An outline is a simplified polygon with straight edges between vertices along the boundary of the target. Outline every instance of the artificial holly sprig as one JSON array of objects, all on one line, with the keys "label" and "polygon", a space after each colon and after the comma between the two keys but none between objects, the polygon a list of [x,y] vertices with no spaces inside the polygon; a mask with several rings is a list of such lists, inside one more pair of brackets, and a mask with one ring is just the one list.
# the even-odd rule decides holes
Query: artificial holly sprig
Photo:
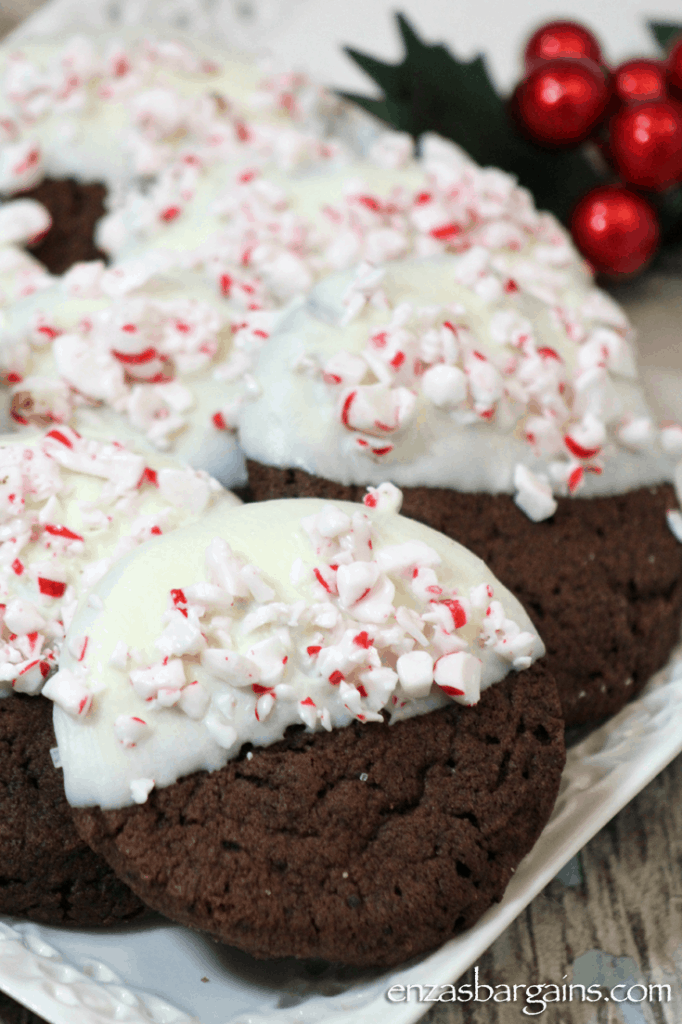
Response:
[{"label": "artificial holly sprig", "polygon": [[[607,165],[601,166],[586,147],[554,150],[543,148],[522,137],[510,115],[509,101],[497,92],[489,76],[484,56],[480,55],[468,62],[459,60],[442,44],[427,44],[420,38],[402,13],[396,16],[406,55],[401,63],[389,64],[350,48],[345,51],[381,88],[383,96],[377,99],[351,93],[341,94],[399,131],[409,132],[416,140],[425,132],[435,132],[458,143],[480,164],[497,166],[516,176],[520,184],[531,191],[539,208],[549,210],[565,223],[578,202],[589,190],[615,179]],[[655,199],[664,238],[676,236],[682,227],[682,203],[666,193]],[[648,27],[663,50],[682,32],[682,26],[670,23],[652,22]]]}]

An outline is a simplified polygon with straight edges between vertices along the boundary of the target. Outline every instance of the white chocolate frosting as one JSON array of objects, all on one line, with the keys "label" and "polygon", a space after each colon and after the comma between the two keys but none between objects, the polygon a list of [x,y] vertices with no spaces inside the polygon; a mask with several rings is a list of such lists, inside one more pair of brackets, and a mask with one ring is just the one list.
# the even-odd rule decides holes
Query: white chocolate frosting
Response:
[{"label": "white chocolate frosting", "polygon": [[[239,503],[236,497],[224,491],[207,474],[186,468],[164,457],[143,455],[117,444],[79,436],[68,427],[56,427],[42,435],[24,439],[0,437],[0,605],[2,632],[0,639],[0,698],[10,692],[38,693],[55,664],[78,600],[118,559],[147,540],[199,518],[210,508],[227,508]],[[76,658],[82,653],[76,641]]]},{"label": "white chocolate frosting", "polygon": [[58,672],[44,690],[55,702],[55,725],[68,800],[76,806],[95,804],[108,808],[144,801],[153,786],[164,787],[196,769],[215,770],[238,753],[243,744],[267,745],[282,737],[287,726],[302,722],[309,731],[344,726],[353,720],[376,721],[385,709],[393,721],[457,701],[475,704],[481,689],[528,665],[545,650],[523,608],[476,556],[445,536],[398,515],[400,493],[390,484],[369,492],[364,506],[299,499],[260,503],[208,514],[191,526],[153,541],[117,564],[75,613]]},{"label": "white chocolate frosting", "polygon": [[449,487],[464,491],[517,492],[517,501],[534,520],[548,517],[557,506],[552,494],[610,494],[670,478],[672,465],[651,419],[639,382],[626,317],[613,301],[597,289],[559,230],[554,236],[530,241],[523,253],[473,246],[460,255],[387,264],[382,270],[364,266],[354,273],[332,275],[314,289],[306,302],[290,312],[257,355],[254,396],[240,411],[240,442],[247,456],[270,465],[298,468],[346,484],[376,483],[387,476],[401,486]]}]

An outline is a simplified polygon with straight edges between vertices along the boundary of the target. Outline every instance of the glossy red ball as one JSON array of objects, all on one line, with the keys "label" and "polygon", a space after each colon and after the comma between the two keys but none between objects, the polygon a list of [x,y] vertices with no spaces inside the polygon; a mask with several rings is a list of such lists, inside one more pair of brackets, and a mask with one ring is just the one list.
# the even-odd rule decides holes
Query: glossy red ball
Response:
[{"label": "glossy red ball", "polygon": [[603,61],[599,45],[595,37],[585,28],[579,24],[568,21],[555,21],[540,27],[530,39],[525,49],[524,58],[526,69],[529,70],[537,60],[553,60],[559,58],[589,58],[598,64]]},{"label": "glossy red ball", "polygon": [[593,62],[588,60],[562,59],[539,64],[527,75],[517,88],[512,105],[514,113],[522,128],[531,139],[545,146],[558,147],[573,146],[588,138],[604,115],[609,97],[609,90],[604,72]]},{"label": "glossy red ball", "polygon": [[593,189],[578,203],[572,215],[570,226],[575,243],[581,252],[597,272],[611,278],[623,278],[635,275],[647,265],[657,250],[660,239],[660,228],[655,211],[643,197],[620,185],[608,185]]},{"label": "glossy red ball", "polygon": [[645,189],[661,191],[682,180],[682,105],[672,99],[641,104],[624,109],[613,118],[610,127],[610,148],[613,161],[621,178],[629,184]]},{"label": "glossy red ball", "polygon": [[631,104],[665,99],[667,95],[666,68],[663,63],[652,59],[638,58],[623,63],[612,72],[612,84],[614,92],[620,101],[625,104]]},{"label": "glossy red ball", "polygon": [[666,63],[667,71],[668,87],[671,94],[679,99],[682,99],[682,38],[673,47],[670,52]]}]

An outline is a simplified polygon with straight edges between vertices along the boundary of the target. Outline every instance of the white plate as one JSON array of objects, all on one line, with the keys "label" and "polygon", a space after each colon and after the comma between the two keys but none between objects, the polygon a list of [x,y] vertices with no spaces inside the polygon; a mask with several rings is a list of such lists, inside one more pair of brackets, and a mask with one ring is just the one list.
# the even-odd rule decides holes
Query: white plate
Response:
[{"label": "white plate", "polygon": [[159,918],[115,931],[77,931],[32,925],[0,918],[0,988],[54,1024],[110,1024],[114,1021],[142,1024],[341,1024],[409,1024],[425,1012],[419,1003],[390,1003],[385,994],[393,984],[451,984],[478,958],[571,857],[682,750],[682,653],[679,649],[670,666],[651,681],[641,697],[570,750],[559,796],[552,818],[531,853],[522,861],[500,904],[486,913],[476,926],[429,956],[387,973],[327,968],[323,970],[292,960],[264,963]]}]

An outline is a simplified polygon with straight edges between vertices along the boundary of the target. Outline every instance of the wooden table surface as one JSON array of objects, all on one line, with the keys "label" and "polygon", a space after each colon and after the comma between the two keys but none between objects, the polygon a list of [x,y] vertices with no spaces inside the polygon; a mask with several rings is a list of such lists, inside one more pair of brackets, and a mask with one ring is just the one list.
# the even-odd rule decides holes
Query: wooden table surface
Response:
[{"label": "wooden table surface", "polygon": [[[606,826],[530,905],[478,962],[480,982],[495,986],[546,983],[614,986],[619,983],[670,984],[673,995],[669,1003],[553,1003],[537,1017],[548,1024],[680,1024],[682,1020],[682,795],[682,756],[676,760]],[[424,1006],[423,1024],[512,1024],[534,1018],[521,1012],[523,1004],[482,1003]],[[0,0],[0,37],[40,5],[41,0]],[[41,1024],[43,1020],[0,992],[0,1024]],[[459,983],[473,979],[473,971]]]}]

